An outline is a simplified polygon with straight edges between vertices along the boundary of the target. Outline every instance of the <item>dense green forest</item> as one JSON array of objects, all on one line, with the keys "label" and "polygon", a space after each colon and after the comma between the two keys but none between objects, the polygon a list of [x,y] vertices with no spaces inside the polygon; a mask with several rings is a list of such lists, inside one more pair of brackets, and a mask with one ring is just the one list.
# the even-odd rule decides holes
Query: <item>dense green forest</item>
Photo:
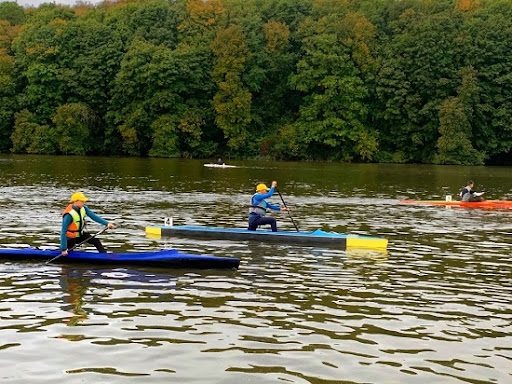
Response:
[{"label": "dense green forest", "polygon": [[453,164],[512,164],[512,0],[118,0],[92,5],[82,1],[71,7],[48,3],[35,8],[23,8],[15,2],[0,2],[0,152],[44,154],[186,157],[264,158],[290,160],[332,160],[337,161]]}]

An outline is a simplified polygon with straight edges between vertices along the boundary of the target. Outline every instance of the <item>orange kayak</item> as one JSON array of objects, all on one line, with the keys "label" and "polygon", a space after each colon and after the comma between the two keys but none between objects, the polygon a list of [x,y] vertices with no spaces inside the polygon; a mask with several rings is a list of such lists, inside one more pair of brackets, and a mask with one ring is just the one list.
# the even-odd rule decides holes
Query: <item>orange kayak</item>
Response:
[{"label": "orange kayak", "polygon": [[399,204],[424,205],[440,206],[451,207],[470,208],[489,209],[512,209],[512,201],[508,200],[486,200],[478,202],[447,201],[443,200],[400,200]]}]

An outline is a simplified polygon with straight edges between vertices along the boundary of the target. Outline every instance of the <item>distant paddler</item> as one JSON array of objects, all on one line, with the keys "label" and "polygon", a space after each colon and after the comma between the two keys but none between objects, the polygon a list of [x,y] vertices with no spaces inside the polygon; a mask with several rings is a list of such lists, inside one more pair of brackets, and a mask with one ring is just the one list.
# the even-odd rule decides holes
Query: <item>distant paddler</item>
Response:
[{"label": "distant paddler", "polygon": [[481,196],[486,192],[477,192],[473,189],[474,183],[471,179],[464,188],[462,188],[460,193],[461,201],[466,202],[479,202],[484,200],[485,199]]}]

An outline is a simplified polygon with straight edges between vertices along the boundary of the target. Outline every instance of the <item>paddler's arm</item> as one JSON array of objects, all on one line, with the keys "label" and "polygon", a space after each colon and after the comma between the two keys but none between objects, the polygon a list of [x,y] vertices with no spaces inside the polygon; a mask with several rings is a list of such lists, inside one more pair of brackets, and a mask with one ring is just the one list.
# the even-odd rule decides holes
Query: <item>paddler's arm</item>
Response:
[{"label": "paddler's arm", "polygon": [[260,201],[264,199],[272,197],[273,194],[275,190],[274,186],[273,185],[268,192],[264,194],[257,194],[254,196],[255,200]]},{"label": "paddler's arm", "polygon": [[273,181],[271,187],[267,193],[263,194],[256,194],[254,197],[254,199],[258,201],[258,202],[264,199],[272,197],[275,191],[275,189],[277,186],[277,181]]},{"label": "paddler's arm", "polygon": [[267,203],[267,208],[269,208],[276,211],[286,211],[289,210],[285,207],[282,207],[278,205],[269,203]]},{"label": "paddler's arm", "polygon": [[67,214],[65,214],[63,218],[62,223],[60,238],[60,249],[62,253],[62,257],[67,255],[67,242],[66,233],[68,228],[72,221],[72,219],[71,215]]},{"label": "paddler's arm", "polygon": [[115,228],[115,224],[113,222],[109,222],[96,214],[90,209],[86,206],[84,206],[87,216],[91,218],[94,221],[98,223],[108,227],[108,229],[112,229]]},{"label": "paddler's arm", "polygon": [[[259,196],[257,194],[256,198],[260,197],[260,199],[271,197],[275,191],[275,189],[277,186],[277,181],[273,181],[270,190],[265,194],[263,194]],[[278,205],[270,203],[267,202],[267,208],[278,211],[285,211],[289,210],[285,207],[282,207]]]}]

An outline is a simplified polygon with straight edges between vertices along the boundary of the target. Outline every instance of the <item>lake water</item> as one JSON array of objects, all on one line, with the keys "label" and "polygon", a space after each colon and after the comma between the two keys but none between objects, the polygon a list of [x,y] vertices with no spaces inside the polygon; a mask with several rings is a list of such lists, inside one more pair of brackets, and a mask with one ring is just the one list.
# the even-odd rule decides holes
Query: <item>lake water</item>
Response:
[{"label": "lake water", "polygon": [[[228,161],[238,168],[221,169],[207,168],[198,160],[18,156],[4,155],[0,157],[0,209],[1,215],[0,242],[2,247],[57,247],[61,212],[73,192],[80,190],[90,197],[89,207],[119,227],[99,236],[109,251],[153,250],[172,247],[185,252],[241,258],[238,271],[137,268],[114,268],[29,261],[1,261],[0,268],[0,383],[258,383],[370,384],[512,383],[512,210],[503,211],[399,205],[399,199],[442,199],[448,194],[455,196],[469,178],[491,199],[512,199],[512,167],[452,167],[442,166]],[[270,183],[275,180],[299,230],[321,229],[388,238],[388,253],[253,242],[145,237],[144,226],[162,224],[165,217],[173,217],[175,224],[245,227],[249,198],[258,182]],[[295,230],[289,214],[275,213],[280,229]],[[102,227],[89,220],[89,232],[96,233]],[[269,200],[280,204],[278,195]]]}]

